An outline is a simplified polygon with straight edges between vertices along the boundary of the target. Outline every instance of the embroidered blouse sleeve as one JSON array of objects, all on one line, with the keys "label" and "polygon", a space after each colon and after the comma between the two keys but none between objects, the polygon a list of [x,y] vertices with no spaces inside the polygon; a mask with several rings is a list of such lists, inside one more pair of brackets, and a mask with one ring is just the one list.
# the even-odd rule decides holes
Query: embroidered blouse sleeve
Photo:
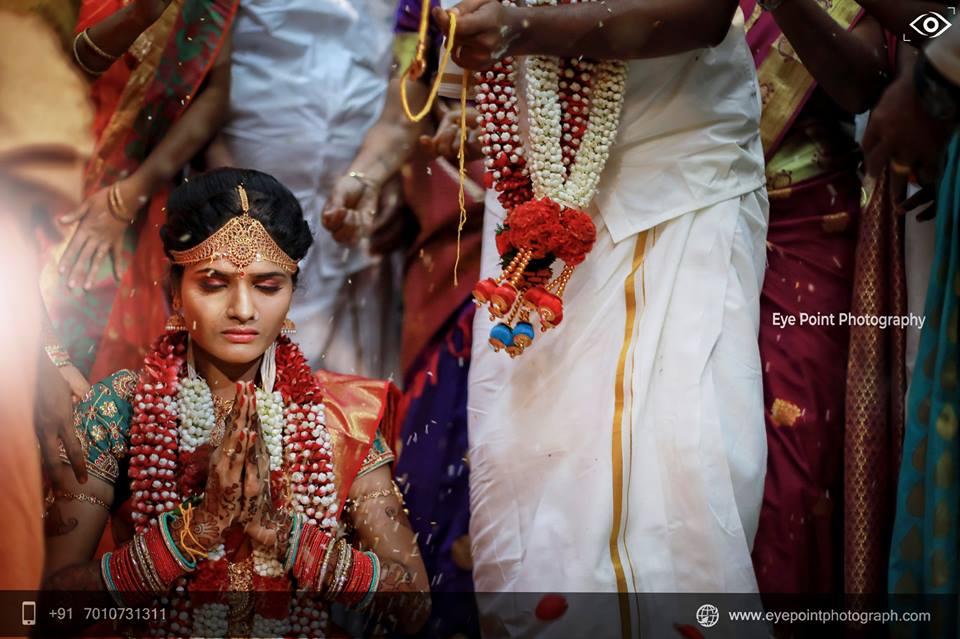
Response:
[{"label": "embroidered blouse sleeve", "polygon": [[395,460],[395,455],[391,450],[382,434],[377,430],[375,437],[357,475],[359,477],[364,475],[384,465],[393,463]]},{"label": "embroidered blouse sleeve", "polygon": [[[122,370],[93,385],[74,410],[74,425],[86,458],[88,473],[111,484],[115,482],[119,473],[119,462],[126,456],[128,449],[129,428],[132,417],[132,401],[138,377],[134,371]],[[61,449],[61,459],[67,463],[66,455]]]}]

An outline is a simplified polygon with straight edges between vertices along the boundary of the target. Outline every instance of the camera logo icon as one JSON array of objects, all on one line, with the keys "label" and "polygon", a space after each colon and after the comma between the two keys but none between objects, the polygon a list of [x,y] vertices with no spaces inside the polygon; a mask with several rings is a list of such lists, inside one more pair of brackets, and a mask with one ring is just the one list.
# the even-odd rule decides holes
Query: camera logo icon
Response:
[{"label": "camera logo icon", "polygon": [[927,38],[934,38],[938,37],[944,33],[952,26],[951,22],[937,12],[930,11],[922,14],[913,20],[909,25],[919,34]]}]

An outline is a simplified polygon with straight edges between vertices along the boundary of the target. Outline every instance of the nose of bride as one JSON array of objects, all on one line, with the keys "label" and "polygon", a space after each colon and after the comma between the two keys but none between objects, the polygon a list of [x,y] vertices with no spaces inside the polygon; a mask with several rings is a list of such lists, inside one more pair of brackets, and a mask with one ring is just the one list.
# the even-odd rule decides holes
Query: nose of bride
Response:
[{"label": "nose of bride", "polygon": [[254,321],[258,318],[256,308],[251,295],[246,286],[239,286],[228,309],[228,313],[229,317],[242,323],[246,323]]}]

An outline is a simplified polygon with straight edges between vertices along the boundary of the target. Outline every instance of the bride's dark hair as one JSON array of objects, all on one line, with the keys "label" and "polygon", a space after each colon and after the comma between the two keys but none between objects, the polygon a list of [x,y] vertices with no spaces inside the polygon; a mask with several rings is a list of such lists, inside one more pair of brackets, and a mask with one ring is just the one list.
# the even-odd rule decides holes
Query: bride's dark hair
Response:
[{"label": "bride's dark hair", "polygon": [[[231,218],[242,214],[237,186],[242,184],[248,195],[251,216],[260,221],[279,247],[295,261],[302,260],[313,242],[313,237],[298,200],[290,191],[272,176],[255,170],[230,168],[222,168],[200,174],[183,183],[171,192],[166,207],[167,220],[159,232],[168,258],[171,251],[182,251],[196,246],[221,228]],[[171,274],[175,279],[182,275],[183,267],[174,265]],[[296,273],[292,278],[296,284]]]}]

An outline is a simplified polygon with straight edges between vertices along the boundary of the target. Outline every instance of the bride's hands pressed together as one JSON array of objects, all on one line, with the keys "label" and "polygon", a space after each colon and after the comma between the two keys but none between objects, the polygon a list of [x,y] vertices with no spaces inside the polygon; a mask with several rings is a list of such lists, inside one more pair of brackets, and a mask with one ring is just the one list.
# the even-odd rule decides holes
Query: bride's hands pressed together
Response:
[{"label": "bride's hands pressed together", "polygon": [[[227,428],[221,443],[211,455],[210,468],[202,502],[197,506],[190,525],[192,534],[206,550],[210,550],[223,541],[224,532],[235,523],[245,523],[244,502],[244,470],[249,475],[257,476],[256,459],[250,455],[258,435],[255,391],[253,385],[239,383],[233,410],[228,418]],[[178,528],[184,525],[183,520],[178,520],[173,527]]]}]

